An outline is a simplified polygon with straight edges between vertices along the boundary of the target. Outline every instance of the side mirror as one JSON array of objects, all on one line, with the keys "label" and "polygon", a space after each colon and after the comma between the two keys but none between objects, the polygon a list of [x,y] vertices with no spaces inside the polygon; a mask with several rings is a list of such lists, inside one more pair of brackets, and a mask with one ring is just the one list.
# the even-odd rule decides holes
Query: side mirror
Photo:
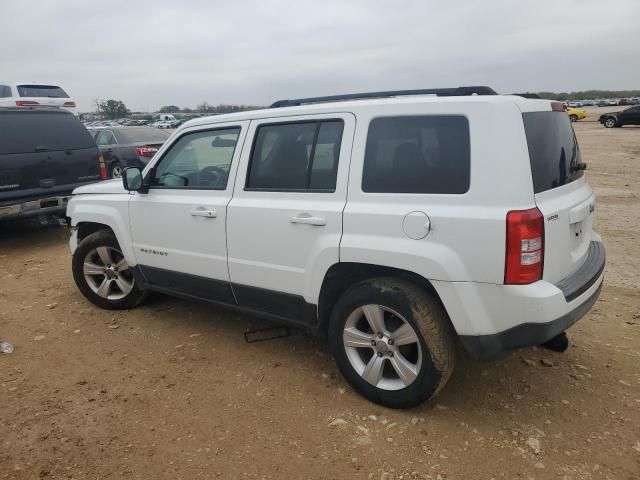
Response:
[{"label": "side mirror", "polygon": [[137,167],[128,167],[123,170],[122,175],[122,180],[124,188],[128,191],[139,191],[143,184],[143,178],[142,171]]}]

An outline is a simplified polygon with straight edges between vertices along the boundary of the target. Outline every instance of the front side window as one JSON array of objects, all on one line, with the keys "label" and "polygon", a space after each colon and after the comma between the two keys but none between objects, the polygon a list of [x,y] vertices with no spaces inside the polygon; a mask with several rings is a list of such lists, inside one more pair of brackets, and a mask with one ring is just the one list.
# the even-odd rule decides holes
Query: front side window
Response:
[{"label": "front side window", "polygon": [[162,188],[211,189],[222,190],[226,188],[230,169],[240,130],[238,126],[185,134],[176,141],[155,167],[155,172],[151,187]]},{"label": "front side window", "polygon": [[453,115],[431,115],[425,116],[383,117],[372,120],[369,127],[363,168],[362,188],[363,192],[382,193],[449,194],[462,194],[468,191],[470,179],[470,145],[468,121],[465,117]]},{"label": "front side window", "polygon": [[327,121],[311,121],[265,125],[260,126],[256,133],[246,185],[246,189],[280,191],[308,191],[331,192],[335,191],[338,162],[344,123],[340,120],[329,120]]}]

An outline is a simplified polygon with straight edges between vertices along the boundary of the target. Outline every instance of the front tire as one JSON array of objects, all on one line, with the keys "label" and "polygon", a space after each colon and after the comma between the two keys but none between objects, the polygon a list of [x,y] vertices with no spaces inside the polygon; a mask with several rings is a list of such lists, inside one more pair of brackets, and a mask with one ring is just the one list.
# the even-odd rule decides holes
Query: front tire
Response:
[{"label": "front tire", "polygon": [[578,116],[574,114],[571,114],[570,117],[569,116],[571,122],[577,122],[578,120]]},{"label": "front tire", "polygon": [[606,128],[613,128],[617,126],[617,122],[615,118],[613,117],[609,117],[604,120],[604,123],[603,123]]},{"label": "front tire", "polygon": [[335,306],[331,316],[329,328],[329,342],[338,367],[345,378],[358,392],[371,401],[392,408],[408,408],[413,407],[431,398],[446,384],[452,373],[455,362],[455,347],[452,329],[443,307],[426,291],[407,281],[394,278],[379,278],[362,281],[345,292]]},{"label": "front tire", "polygon": [[145,297],[145,292],[138,287],[114,234],[108,230],[102,230],[89,235],[80,242],[72,257],[72,270],[75,283],[83,295],[94,304],[105,309],[128,309],[137,306]]}]

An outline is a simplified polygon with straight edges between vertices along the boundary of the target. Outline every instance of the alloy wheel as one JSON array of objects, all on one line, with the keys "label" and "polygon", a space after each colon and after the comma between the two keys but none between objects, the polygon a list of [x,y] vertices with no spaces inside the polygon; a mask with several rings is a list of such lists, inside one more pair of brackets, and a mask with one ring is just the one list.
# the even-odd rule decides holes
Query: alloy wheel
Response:
[{"label": "alloy wheel", "polygon": [[400,314],[382,305],[370,304],[359,307],[353,311],[346,320],[343,332],[343,343],[347,357],[354,370],[368,383],[383,390],[400,390],[412,384],[419,375],[422,363],[422,349],[418,334],[411,324]]},{"label": "alloy wheel", "polygon": [[134,280],[131,272],[122,252],[115,248],[108,246],[102,246],[94,249],[89,252],[84,259],[83,270],[85,281],[92,291],[101,297],[110,300],[121,300],[131,293],[134,287]]}]

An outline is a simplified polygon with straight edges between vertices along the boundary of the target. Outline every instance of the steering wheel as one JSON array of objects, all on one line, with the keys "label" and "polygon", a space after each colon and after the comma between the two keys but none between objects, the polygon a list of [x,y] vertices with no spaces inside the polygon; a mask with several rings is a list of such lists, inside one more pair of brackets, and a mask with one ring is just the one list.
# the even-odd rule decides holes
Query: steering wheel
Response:
[{"label": "steering wheel", "polygon": [[217,186],[222,184],[227,174],[222,168],[215,166],[207,166],[201,170],[198,174],[198,184],[201,185]]}]

